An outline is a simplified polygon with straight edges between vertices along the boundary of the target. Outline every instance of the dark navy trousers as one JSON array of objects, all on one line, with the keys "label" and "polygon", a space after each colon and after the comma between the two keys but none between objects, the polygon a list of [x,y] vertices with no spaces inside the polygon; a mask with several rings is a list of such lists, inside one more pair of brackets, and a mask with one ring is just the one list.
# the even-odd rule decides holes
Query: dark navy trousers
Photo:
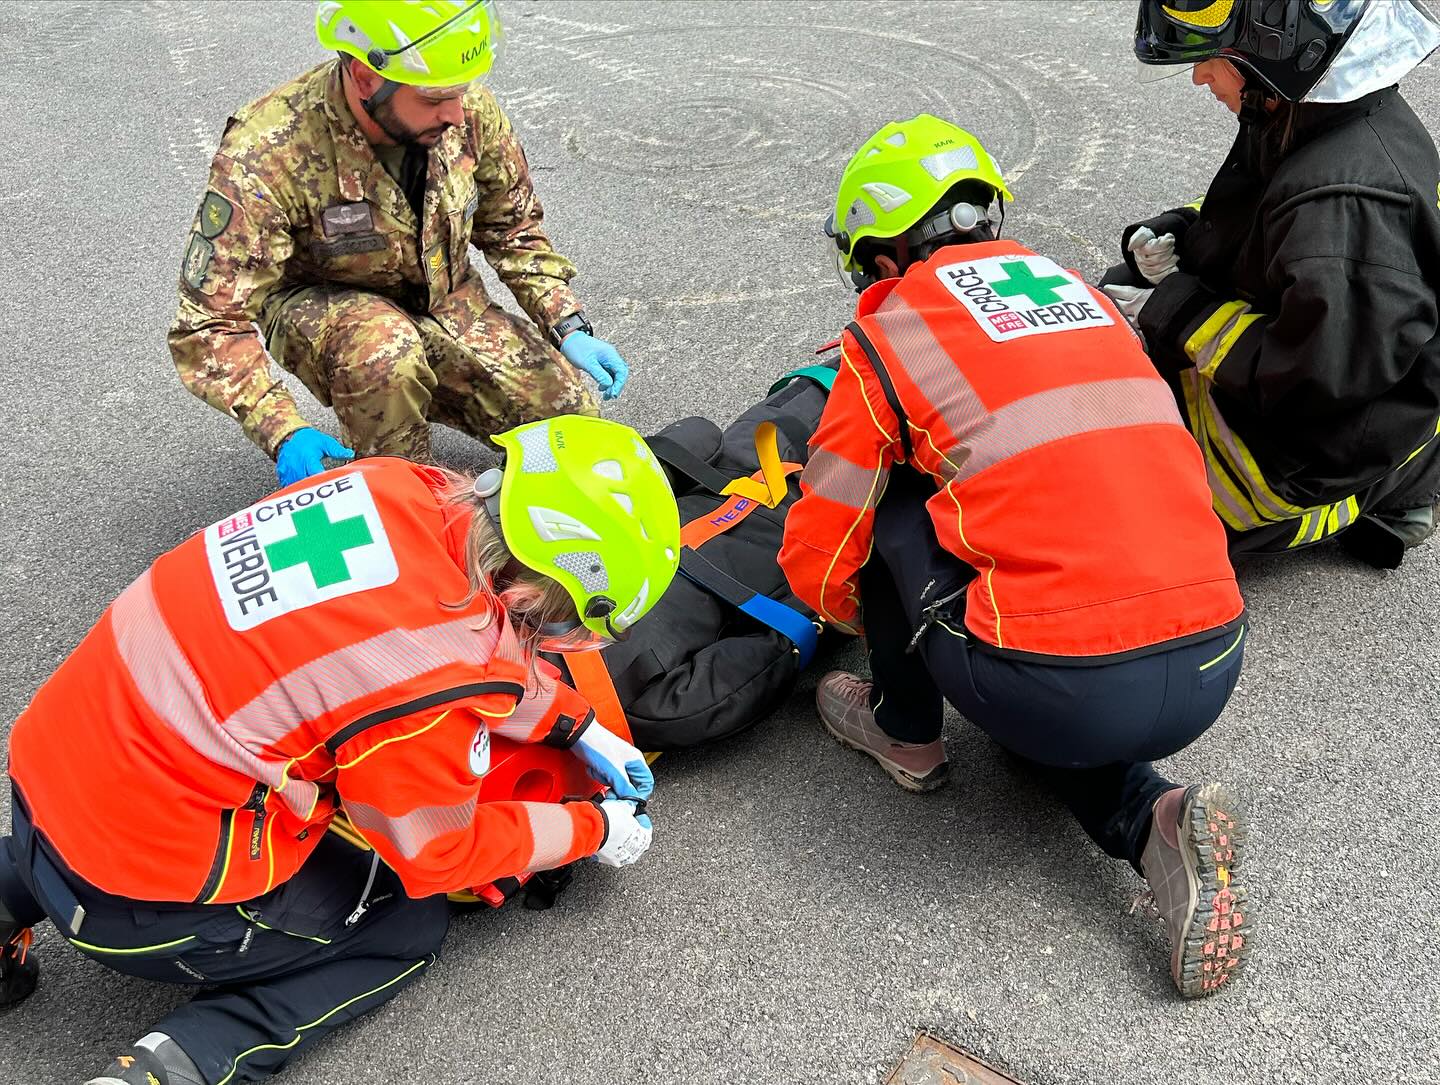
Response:
[{"label": "dark navy trousers", "polygon": [[[926,743],[940,737],[944,700],[1023,762],[1065,802],[1086,832],[1107,854],[1137,864],[1149,831],[1154,799],[1175,785],[1158,774],[1149,762],[1178,753],[1206,731],[1220,715],[1238,680],[1244,649],[1245,627],[1118,662],[1056,665],[1001,654],[970,636],[964,625],[964,590],[975,571],[939,546],[925,503],[935,492],[934,483],[909,468],[897,467],[876,513],[874,548],[858,578],[873,680],[872,705],[878,725],[897,742]],[[926,608],[947,597],[954,601],[926,613]],[[913,646],[915,631],[932,617]]]},{"label": "dark navy trousers", "polygon": [[14,795],[12,836],[0,838],[0,890],[18,923],[28,927],[46,915],[78,950],[117,971],[142,978],[198,986],[197,995],[152,1027],[176,1040],[212,1085],[264,1080],[333,1029],[378,1007],[424,973],[435,959],[448,927],[449,909],[445,897],[408,898],[394,873],[334,835],[326,835],[297,875],[267,895],[241,905],[170,905],[128,900],[104,894],[74,876],[33,829],[19,794]]}]

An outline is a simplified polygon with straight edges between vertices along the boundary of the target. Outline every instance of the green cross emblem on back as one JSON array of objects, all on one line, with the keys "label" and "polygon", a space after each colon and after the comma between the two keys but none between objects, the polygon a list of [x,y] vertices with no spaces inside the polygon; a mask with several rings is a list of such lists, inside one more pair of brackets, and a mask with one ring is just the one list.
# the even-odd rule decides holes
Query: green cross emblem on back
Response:
[{"label": "green cross emblem on back", "polygon": [[989,284],[997,295],[1004,297],[1025,296],[1036,306],[1055,304],[1062,300],[1056,289],[1071,284],[1071,279],[1061,276],[1038,278],[1023,259],[1002,265],[1007,275],[1006,279],[994,281]]},{"label": "green cross emblem on back", "polygon": [[344,552],[374,542],[364,516],[353,516],[332,523],[322,503],[296,511],[290,519],[296,534],[264,547],[272,568],[277,571],[303,564],[307,565],[317,587],[324,588],[352,578]]}]

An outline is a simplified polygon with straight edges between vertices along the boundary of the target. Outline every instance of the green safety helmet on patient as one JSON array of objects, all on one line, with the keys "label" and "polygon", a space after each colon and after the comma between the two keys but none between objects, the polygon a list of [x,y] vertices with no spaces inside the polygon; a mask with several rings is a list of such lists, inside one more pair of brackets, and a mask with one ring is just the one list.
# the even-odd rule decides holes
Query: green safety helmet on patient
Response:
[{"label": "green safety helmet on patient", "polygon": [[931,213],[955,185],[965,181],[980,182],[1004,200],[1012,198],[996,162],[975,136],[955,125],[926,113],[911,119],[887,124],[862,145],[845,167],[826,231],[838,250],[837,261],[842,277],[861,272],[855,249],[867,238],[886,240],[911,235],[917,245],[954,233],[963,234],[985,221],[985,210],[962,200],[932,217]]},{"label": "green safety helmet on patient", "polygon": [[[520,426],[491,438],[507,452],[504,468],[487,470],[476,479],[475,492],[500,530],[513,558],[530,569],[561,584],[573,600],[579,618],[570,630],[588,629],[594,643],[623,639],[629,628],[659,600],[678,571],[681,542],[678,507],[668,478],[658,459],[636,431],[620,423],[590,416],[564,415]],[[561,638],[567,630],[541,630],[553,640]]]},{"label": "green safety helmet on patient", "polygon": [[324,0],[316,10],[316,34],[322,47],[359,59],[391,84],[414,86],[425,96],[446,97],[461,93],[471,83],[489,73],[504,37],[493,0]]}]

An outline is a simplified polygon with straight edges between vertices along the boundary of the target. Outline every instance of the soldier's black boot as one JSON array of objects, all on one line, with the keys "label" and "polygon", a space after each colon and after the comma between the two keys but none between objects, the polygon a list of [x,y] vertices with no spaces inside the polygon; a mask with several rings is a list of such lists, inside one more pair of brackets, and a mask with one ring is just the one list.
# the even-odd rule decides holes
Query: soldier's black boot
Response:
[{"label": "soldier's black boot", "polygon": [[101,1075],[87,1081],[84,1085],[207,1085],[195,1064],[178,1044],[163,1033],[153,1032],[142,1038],[125,1053],[117,1057]]}]

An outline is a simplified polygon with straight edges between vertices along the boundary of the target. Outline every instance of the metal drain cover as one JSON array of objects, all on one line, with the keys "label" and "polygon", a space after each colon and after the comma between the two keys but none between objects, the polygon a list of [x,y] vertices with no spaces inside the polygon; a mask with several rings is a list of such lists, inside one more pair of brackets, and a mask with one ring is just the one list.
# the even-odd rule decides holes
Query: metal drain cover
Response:
[{"label": "metal drain cover", "polygon": [[971,1055],[928,1034],[922,1033],[916,1037],[909,1051],[886,1079],[886,1085],[1023,1085],[1015,1079],[981,1062]]}]

